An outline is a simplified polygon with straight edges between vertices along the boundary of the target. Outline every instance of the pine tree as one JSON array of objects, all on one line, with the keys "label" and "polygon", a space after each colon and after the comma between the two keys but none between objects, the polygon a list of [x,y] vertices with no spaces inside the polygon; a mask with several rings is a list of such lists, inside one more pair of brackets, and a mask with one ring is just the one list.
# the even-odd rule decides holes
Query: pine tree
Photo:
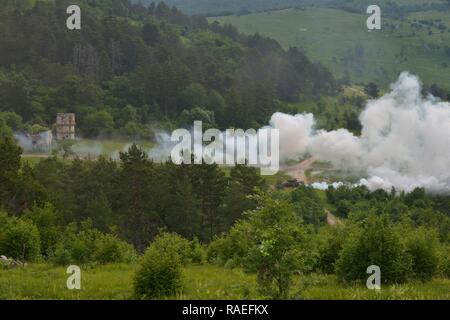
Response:
[{"label": "pine tree", "polygon": [[0,205],[10,208],[14,200],[15,191],[17,187],[20,165],[21,167],[21,159],[22,149],[14,142],[13,137],[0,137],[0,142]]},{"label": "pine tree", "polygon": [[199,197],[202,210],[201,222],[202,226],[202,230],[201,234],[204,240],[211,240],[220,228],[222,218],[218,216],[219,212],[219,208],[222,202],[227,182],[224,172],[216,164],[212,165],[203,164],[201,165],[193,165],[191,172],[191,179],[195,193]]}]

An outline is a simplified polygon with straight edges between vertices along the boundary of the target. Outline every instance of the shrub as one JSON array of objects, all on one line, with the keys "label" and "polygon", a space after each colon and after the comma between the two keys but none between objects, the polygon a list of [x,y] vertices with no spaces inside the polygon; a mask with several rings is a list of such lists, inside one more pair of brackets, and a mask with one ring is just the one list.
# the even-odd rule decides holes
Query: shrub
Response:
[{"label": "shrub", "polygon": [[[284,299],[289,298],[293,275],[310,271],[314,262],[312,251],[310,247],[311,243],[307,228],[303,225],[290,204],[282,200],[273,199],[269,195],[261,193],[253,197],[258,203],[257,209],[246,212],[247,218],[236,223],[229,235],[229,239],[222,240],[223,248],[228,251],[225,256],[237,257],[236,261],[240,260],[245,270],[257,274],[258,289],[263,296],[273,299]],[[233,247],[230,242],[239,249],[237,254],[227,250]],[[233,265],[232,262],[226,262],[227,266]]]},{"label": "shrub", "polygon": [[57,244],[61,238],[61,233],[57,223],[57,214],[53,206],[47,203],[44,207],[39,207],[35,205],[31,210],[26,210],[24,214],[24,218],[30,221],[37,226],[39,232],[41,243],[41,254],[47,257],[50,256],[55,252]]},{"label": "shrub", "polygon": [[221,253],[224,251],[223,246],[224,248],[226,241],[226,237],[224,236],[220,236],[222,237],[217,237],[212,241],[208,244],[206,251],[206,258],[209,263],[211,263],[224,266],[223,265],[225,264],[224,260]]},{"label": "shrub", "polygon": [[179,255],[180,261],[184,266],[192,262],[192,254],[191,245],[188,240],[187,240],[175,233],[161,233],[156,237],[152,243],[152,247],[153,246],[157,247],[159,251],[171,253],[174,252]]},{"label": "shrub", "polygon": [[247,233],[241,228],[246,228],[238,221],[232,229],[228,233],[226,236],[217,237],[208,245],[207,252],[207,259],[209,262],[223,266],[227,265],[230,267],[238,267],[243,265],[243,257],[245,257],[250,248],[250,245],[246,238]]},{"label": "shrub", "polygon": [[89,220],[82,223],[80,227],[74,223],[71,224],[66,227],[62,241],[57,245],[52,260],[56,264],[64,265],[67,264],[82,264],[92,262],[94,262],[93,254],[95,250],[95,244],[102,234],[100,232],[92,228],[92,224]]},{"label": "shrub", "polygon": [[133,246],[121,240],[117,236],[102,233],[92,227],[92,223],[89,220],[82,223],[79,227],[75,224],[70,224],[66,229],[64,233],[64,238],[57,245],[52,258],[53,263],[60,265],[74,264],[99,263],[103,264],[108,263],[129,263],[133,261],[138,257]]},{"label": "shrub", "polygon": [[129,263],[135,260],[137,255],[135,250],[132,245],[129,244],[112,235],[101,235],[97,240],[95,244],[94,257],[94,261],[101,263]]},{"label": "shrub", "polygon": [[0,254],[15,259],[26,261],[31,261],[37,259],[40,253],[40,241],[38,229],[35,225],[27,221],[13,217],[9,218],[4,215],[0,218],[2,225],[0,225]]},{"label": "shrub", "polygon": [[65,247],[63,243],[58,243],[52,256],[51,259],[52,262],[57,265],[69,265],[73,263],[72,257],[71,253],[69,249]]},{"label": "shrub", "polygon": [[156,237],[143,256],[138,270],[135,276],[134,283],[135,293],[138,298],[147,299],[166,297],[175,294],[181,287],[182,267],[192,262],[201,263],[204,261],[205,253],[204,249],[198,240],[189,241],[174,233],[161,233]]},{"label": "shrub", "polygon": [[155,244],[152,244],[146,251],[142,258],[140,266],[135,275],[134,282],[134,289],[136,297],[140,299],[150,299],[166,297],[174,294],[181,288],[182,270],[182,265],[180,255],[174,250],[170,250],[158,248]]},{"label": "shrub", "polygon": [[195,240],[190,241],[190,259],[192,263],[199,264],[203,264],[206,260],[206,250],[205,246],[201,244],[197,237],[193,239]]},{"label": "shrub", "polygon": [[346,237],[346,231],[344,228],[337,226],[339,227],[326,227],[321,230],[318,235],[318,256],[317,263],[315,269],[323,273],[328,274],[334,274],[335,270],[335,264],[339,257],[339,255]]},{"label": "shrub", "polygon": [[387,216],[377,216],[372,214],[352,231],[345,241],[339,257],[336,263],[336,274],[344,281],[366,280],[368,276],[366,272],[368,267],[375,264],[381,268],[381,278],[384,283],[400,283],[406,281],[412,270],[412,264],[411,257],[406,253],[406,249],[399,236],[395,231],[392,224]]},{"label": "shrub", "polygon": [[433,276],[437,273],[439,266],[439,244],[438,237],[435,231],[423,228],[419,228],[409,231],[404,238],[406,248],[406,252],[411,256],[412,262],[412,278],[425,281],[431,280]]},{"label": "shrub", "polygon": [[444,246],[444,244],[439,252],[440,256],[439,272],[440,270],[441,275],[447,278],[450,278],[450,245]]}]

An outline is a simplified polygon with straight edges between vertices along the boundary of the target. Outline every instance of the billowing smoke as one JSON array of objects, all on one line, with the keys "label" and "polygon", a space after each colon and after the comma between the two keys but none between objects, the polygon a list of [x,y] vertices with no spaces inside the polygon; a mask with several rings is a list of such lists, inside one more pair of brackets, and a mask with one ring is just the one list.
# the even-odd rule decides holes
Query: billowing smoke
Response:
[{"label": "billowing smoke", "polygon": [[335,188],[336,189],[345,185],[344,184],[343,182],[335,182],[331,184],[329,184],[325,182],[316,182],[311,184],[311,186],[315,189],[321,190],[324,191],[329,189],[330,187],[331,186]]},{"label": "billowing smoke", "polygon": [[155,161],[159,161],[162,162],[170,160],[170,155],[171,151],[174,146],[174,142],[171,141],[171,137],[169,133],[165,131],[159,130],[154,130],[154,134],[156,143],[156,146],[149,151],[149,157]]},{"label": "billowing smoke", "polygon": [[14,137],[21,148],[25,150],[26,151],[32,150],[33,143],[29,135],[27,135],[23,133],[14,133]]},{"label": "billowing smoke", "polygon": [[17,142],[22,148],[25,152],[40,152],[47,153],[52,150],[53,144],[53,136],[51,131],[45,131],[34,134],[28,134],[21,132],[14,133],[14,136]]},{"label": "billowing smoke", "polygon": [[439,100],[431,96],[423,97],[421,93],[421,83],[417,77],[404,71],[395,84],[391,85],[391,92],[376,100],[370,101],[360,116],[362,127],[361,136],[356,136],[344,128],[333,131],[316,130],[313,114],[304,114],[293,116],[280,113],[274,114],[270,122],[271,126],[280,130],[280,155],[286,159],[291,159],[301,155],[310,154],[320,161],[330,162],[336,168],[360,176],[366,176],[359,182],[372,190],[381,189],[390,190],[393,186],[398,190],[411,191],[417,187],[423,187],[433,193],[450,193],[450,104]]},{"label": "billowing smoke", "polygon": [[[102,155],[104,155],[103,145],[98,141],[90,141],[87,143],[82,143],[84,144],[78,143],[73,145],[72,147],[72,151],[78,156],[84,158],[96,158]],[[111,157],[114,159],[114,156]]]}]

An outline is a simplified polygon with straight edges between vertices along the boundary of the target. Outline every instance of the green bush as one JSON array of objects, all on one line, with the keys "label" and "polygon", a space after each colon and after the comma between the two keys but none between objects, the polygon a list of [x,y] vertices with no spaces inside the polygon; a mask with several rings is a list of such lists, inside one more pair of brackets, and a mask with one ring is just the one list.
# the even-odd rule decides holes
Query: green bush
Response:
[{"label": "green bush", "polygon": [[424,281],[431,280],[434,275],[437,274],[439,266],[439,243],[438,236],[435,231],[423,228],[420,228],[405,232],[404,228],[402,233],[407,234],[403,237],[406,247],[406,252],[412,257],[412,278]]},{"label": "green bush", "polygon": [[197,237],[193,239],[195,240],[190,241],[190,259],[192,263],[197,264],[203,264],[206,260],[206,250],[205,246],[201,244]]},{"label": "green bush", "polygon": [[52,261],[56,264],[60,265],[73,264],[82,264],[94,262],[93,254],[95,251],[96,240],[100,238],[101,234],[100,232],[92,228],[92,224],[89,220],[84,222],[79,226],[74,223],[71,224],[66,227],[62,241],[57,244],[54,255],[52,257]]},{"label": "green bush", "polygon": [[182,265],[180,255],[174,250],[162,249],[153,244],[146,250],[139,267],[135,275],[134,282],[134,289],[136,297],[140,299],[151,299],[167,297],[175,294],[181,288],[182,278]]},{"label": "green bush", "polygon": [[135,293],[138,298],[143,299],[148,299],[165,297],[173,295],[181,288],[182,267],[190,263],[203,263],[205,256],[205,250],[198,240],[189,241],[174,233],[161,233],[156,237],[143,256],[138,270],[135,276],[134,283]]},{"label": "green bush", "polygon": [[74,262],[72,259],[72,255],[69,249],[65,247],[63,243],[58,243],[52,256],[51,259],[52,262],[57,265],[69,265],[73,263]]},{"label": "green bush", "polygon": [[381,278],[383,283],[398,283],[405,282],[412,273],[412,261],[411,256],[406,253],[406,249],[390,220],[388,216],[377,216],[372,214],[352,231],[345,241],[339,257],[336,263],[336,272],[339,278],[344,281],[366,280],[368,276],[366,272],[368,267],[375,264],[381,268]]},{"label": "green bush", "polygon": [[37,259],[40,254],[40,241],[39,232],[36,226],[30,222],[25,220],[19,219],[15,217],[7,217],[3,214],[0,220],[2,223],[0,226],[0,254],[15,259],[26,261],[32,261]]},{"label": "green bush", "polygon": [[318,246],[318,256],[317,263],[315,267],[316,270],[326,274],[334,274],[335,270],[335,264],[339,257],[339,255],[346,237],[346,229],[341,227],[328,227],[328,226],[320,230],[317,237]]},{"label": "green bush", "polygon": [[55,252],[57,244],[60,240],[62,236],[57,221],[58,220],[56,211],[52,205],[47,203],[43,207],[33,206],[31,210],[26,210],[24,214],[24,218],[30,221],[37,226],[39,232],[41,243],[41,251],[42,255],[46,257],[51,256]]},{"label": "green bush", "polygon": [[60,265],[75,264],[98,263],[102,264],[109,263],[129,263],[134,261],[138,257],[133,246],[121,240],[117,236],[102,233],[92,227],[92,223],[89,220],[84,222],[79,227],[75,224],[70,224],[65,230],[63,239],[56,246],[52,259],[53,263]]},{"label": "green bush", "polygon": [[208,262],[222,266],[235,267],[242,266],[243,258],[251,247],[245,237],[246,233],[241,230],[239,221],[228,233],[226,236],[217,237],[208,245],[207,252],[207,260]]},{"label": "green bush", "polygon": [[439,251],[440,260],[439,261],[439,271],[441,275],[447,278],[450,278],[450,247],[449,245],[445,246],[443,245]]},{"label": "green bush", "polygon": [[219,265],[223,266],[226,262],[226,258],[225,260],[222,254],[222,253],[226,244],[227,237],[223,236],[219,237],[217,237],[212,241],[208,244],[206,251],[206,260],[210,263]]},{"label": "green bush", "polygon": [[286,299],[290,297],[290,291],[294,275],[309,272],[315,263],[313,250],[314,244],[310,236],[310,230],[303,224],[292,206],[287,201],[274,199],[269,194],[259,193],[253,197],[257,204],[257,209],[245,212],[246,219],[237,222],[226,237],[217,239],[210,249],[210,256],[214,255],[228,267],[242,266],[246,272],[257,274],[258,289],[261,296],[273,299]]},{"label": "green bush", "polygon": [[111,235],[101,235],[97,240],[95,244],[95,250],[93,255],[96,262],[103,263],[128,263],[132,262],[136,259],[137,255],[135,250],[133,246],[121,240],[115,236]]},{"label": "green bush", "polygon": [[157,247],[160,251],[170,253],[174,252],[179,255],[180,261],[184,266],[192,262],[192,253],[191,246],[190,242],[182,237],[175,233],[161,233],[156,237],[152,243],[152,247],[153,246]]}]

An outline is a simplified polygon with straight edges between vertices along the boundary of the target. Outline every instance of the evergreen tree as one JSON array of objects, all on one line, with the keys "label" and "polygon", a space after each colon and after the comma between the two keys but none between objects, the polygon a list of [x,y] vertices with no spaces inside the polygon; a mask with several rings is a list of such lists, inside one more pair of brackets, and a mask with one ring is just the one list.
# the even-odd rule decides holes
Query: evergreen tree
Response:
[{"label": "evergreen tree", "polygon": [[21,158],[22,150],[15,142],[12,137],[8,136],[0,138],[0,202],[5,208],[14,209],[15,195],[17,190],[18,184],[19,170],[21,166]]},{"label": "evergreen tree", "polygon": [[213,236],[219,231],[223,222],[223,217],[219,216],[219,210],[224,194],[227,182],[224,172],[216,164],[212,165],[203,164],[199,165],[193,165],[191,172],[191,179],[194,191],[198,197],[200,201],[202,212],[201,221],[202,227],[201,234],[203,240],[212,240]]}]

